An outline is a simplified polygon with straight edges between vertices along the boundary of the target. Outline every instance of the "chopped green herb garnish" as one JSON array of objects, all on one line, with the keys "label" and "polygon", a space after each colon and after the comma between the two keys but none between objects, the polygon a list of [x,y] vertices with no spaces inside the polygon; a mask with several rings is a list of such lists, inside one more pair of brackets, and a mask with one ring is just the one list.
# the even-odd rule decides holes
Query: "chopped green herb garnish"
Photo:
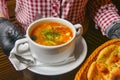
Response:
[{"label": "chopped green herb garnish", "polygon": [[44,38],[48,40],[52,40],[50,41],[54,40],[60,36],[60,33],[56,31],[51,30],[53,29],[48,29],[46,30],[45,30],[41,32]]}]

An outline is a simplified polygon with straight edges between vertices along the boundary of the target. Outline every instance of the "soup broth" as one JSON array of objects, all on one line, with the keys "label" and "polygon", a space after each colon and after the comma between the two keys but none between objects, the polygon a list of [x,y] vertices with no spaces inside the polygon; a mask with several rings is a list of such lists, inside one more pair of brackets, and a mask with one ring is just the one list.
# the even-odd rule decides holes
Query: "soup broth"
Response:
[{"label": "soup broth", "polygon": [[66,43],[68,41],[73,37],[73,33],[71,29],[67,26],[63,24],[56,22],[51,22],[47,21],[45,22],[41,22],[34,26],[35,28],[31,31],[30,36],[32,40],[39,44],[47,46],[54,46]]}]

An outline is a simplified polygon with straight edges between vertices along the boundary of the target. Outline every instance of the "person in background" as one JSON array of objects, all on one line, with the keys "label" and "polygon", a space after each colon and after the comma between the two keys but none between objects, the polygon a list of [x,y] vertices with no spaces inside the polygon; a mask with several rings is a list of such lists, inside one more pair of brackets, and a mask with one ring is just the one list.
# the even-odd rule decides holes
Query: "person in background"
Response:
[{"label": "person in background", "polygon": [[[79,23],[83,25],[84,25],[85,19],[86,9],[88,13],[88,17],[89,15],[95,23],[95,27],[100,29],[103,35],[104,35],[111,39],[120,37],[120,17],[118,13],[118,11],[114,4],[113,4],[111,0],[16,0],[16,1],[15,13],[16,19],[21,26],[21,30],[22,28],[25,32],[30,23],[39,18],[50,17],[57,17],[65,19],[69,21],[74,24]],[[7,55],[9,55],[11,50],[14,46],[16,40],[23,38],[24,36],[23,32],[21,32],[19,28],[9,21],[9,18],[5,0],[0,0],[0,43],[3,50],[6,54]]]}]

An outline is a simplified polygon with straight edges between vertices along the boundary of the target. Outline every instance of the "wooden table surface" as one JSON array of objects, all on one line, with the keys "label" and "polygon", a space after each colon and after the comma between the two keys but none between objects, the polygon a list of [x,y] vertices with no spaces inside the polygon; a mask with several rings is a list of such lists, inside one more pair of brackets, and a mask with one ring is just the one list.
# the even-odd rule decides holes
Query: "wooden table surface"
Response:
[{"label": "wooden table surface", "polygon": [[[26,69],[27,70],[20,71],[16,71],[13,66],[10,62],[7,56],[3,53],[1,47],[0,50],[0,80],[74,80],[75,75],[79,69],[82,64],[78,67],[72,71],[68,73],[62,75],[54,76],[45,76],[33,73],[30,71]],[[88,30],[83,36],[86,41],[88,48],[87,57],[85,58],[88,58],[91,53],[99,46],[105,42],[109,40],[109,39],[102,35],[100,31],[101,30],[96,30],[94,27],[94,25],[90,24]],[[17,0],[6,0],[8,5],[8,8],[10,16],[10,20],[15,23],[17,23],[13,21],[15,21],[14,15],[16,14],[14,14],[15,2]],[[113,4],[114,2],[119,10],[120,10],[119,2],[120,2],[119,0],[112,0],[113,2]]]},{"label": "wooden table surface", "polygon": [[[63,75],[53,76],[46,76],[33,73],[30,71],[26,69],[27,70],[20,71],[16,71],[13,66],[8,59],[8,57],[3,53],[1,47],[0,50],[0,80],[74,80],[74,77],[78,70],[79,70],[80,66],[72,71],[64,74]],[[100,45],[109,39],[107,38],[106,37],[102,35],[100,31],[95,29],[91,23],[90,25],[87,32],[83,35],[83,36],[86,41],[88,48],[87,57],[85,58],[89,57],[89,56],[92,52],[93,51]]]}]

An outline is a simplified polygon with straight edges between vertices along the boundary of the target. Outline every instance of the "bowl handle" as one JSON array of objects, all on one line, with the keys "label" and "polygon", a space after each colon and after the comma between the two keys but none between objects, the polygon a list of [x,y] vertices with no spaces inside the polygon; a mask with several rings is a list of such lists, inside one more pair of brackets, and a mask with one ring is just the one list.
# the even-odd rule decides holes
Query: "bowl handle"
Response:
[{"label": "bowl handle", "polygon": [[83,28],[81,24],[75,24],[74,26],[76,30],[76,37],[81,36],[83,33]]},{"label": "bowl handle", "polygon": [[25,52],[29,50],[29,46],[27,38],[22,38],[24,39],[20,39],[15,42],[15,48],[17,53],[21,53]]}]

